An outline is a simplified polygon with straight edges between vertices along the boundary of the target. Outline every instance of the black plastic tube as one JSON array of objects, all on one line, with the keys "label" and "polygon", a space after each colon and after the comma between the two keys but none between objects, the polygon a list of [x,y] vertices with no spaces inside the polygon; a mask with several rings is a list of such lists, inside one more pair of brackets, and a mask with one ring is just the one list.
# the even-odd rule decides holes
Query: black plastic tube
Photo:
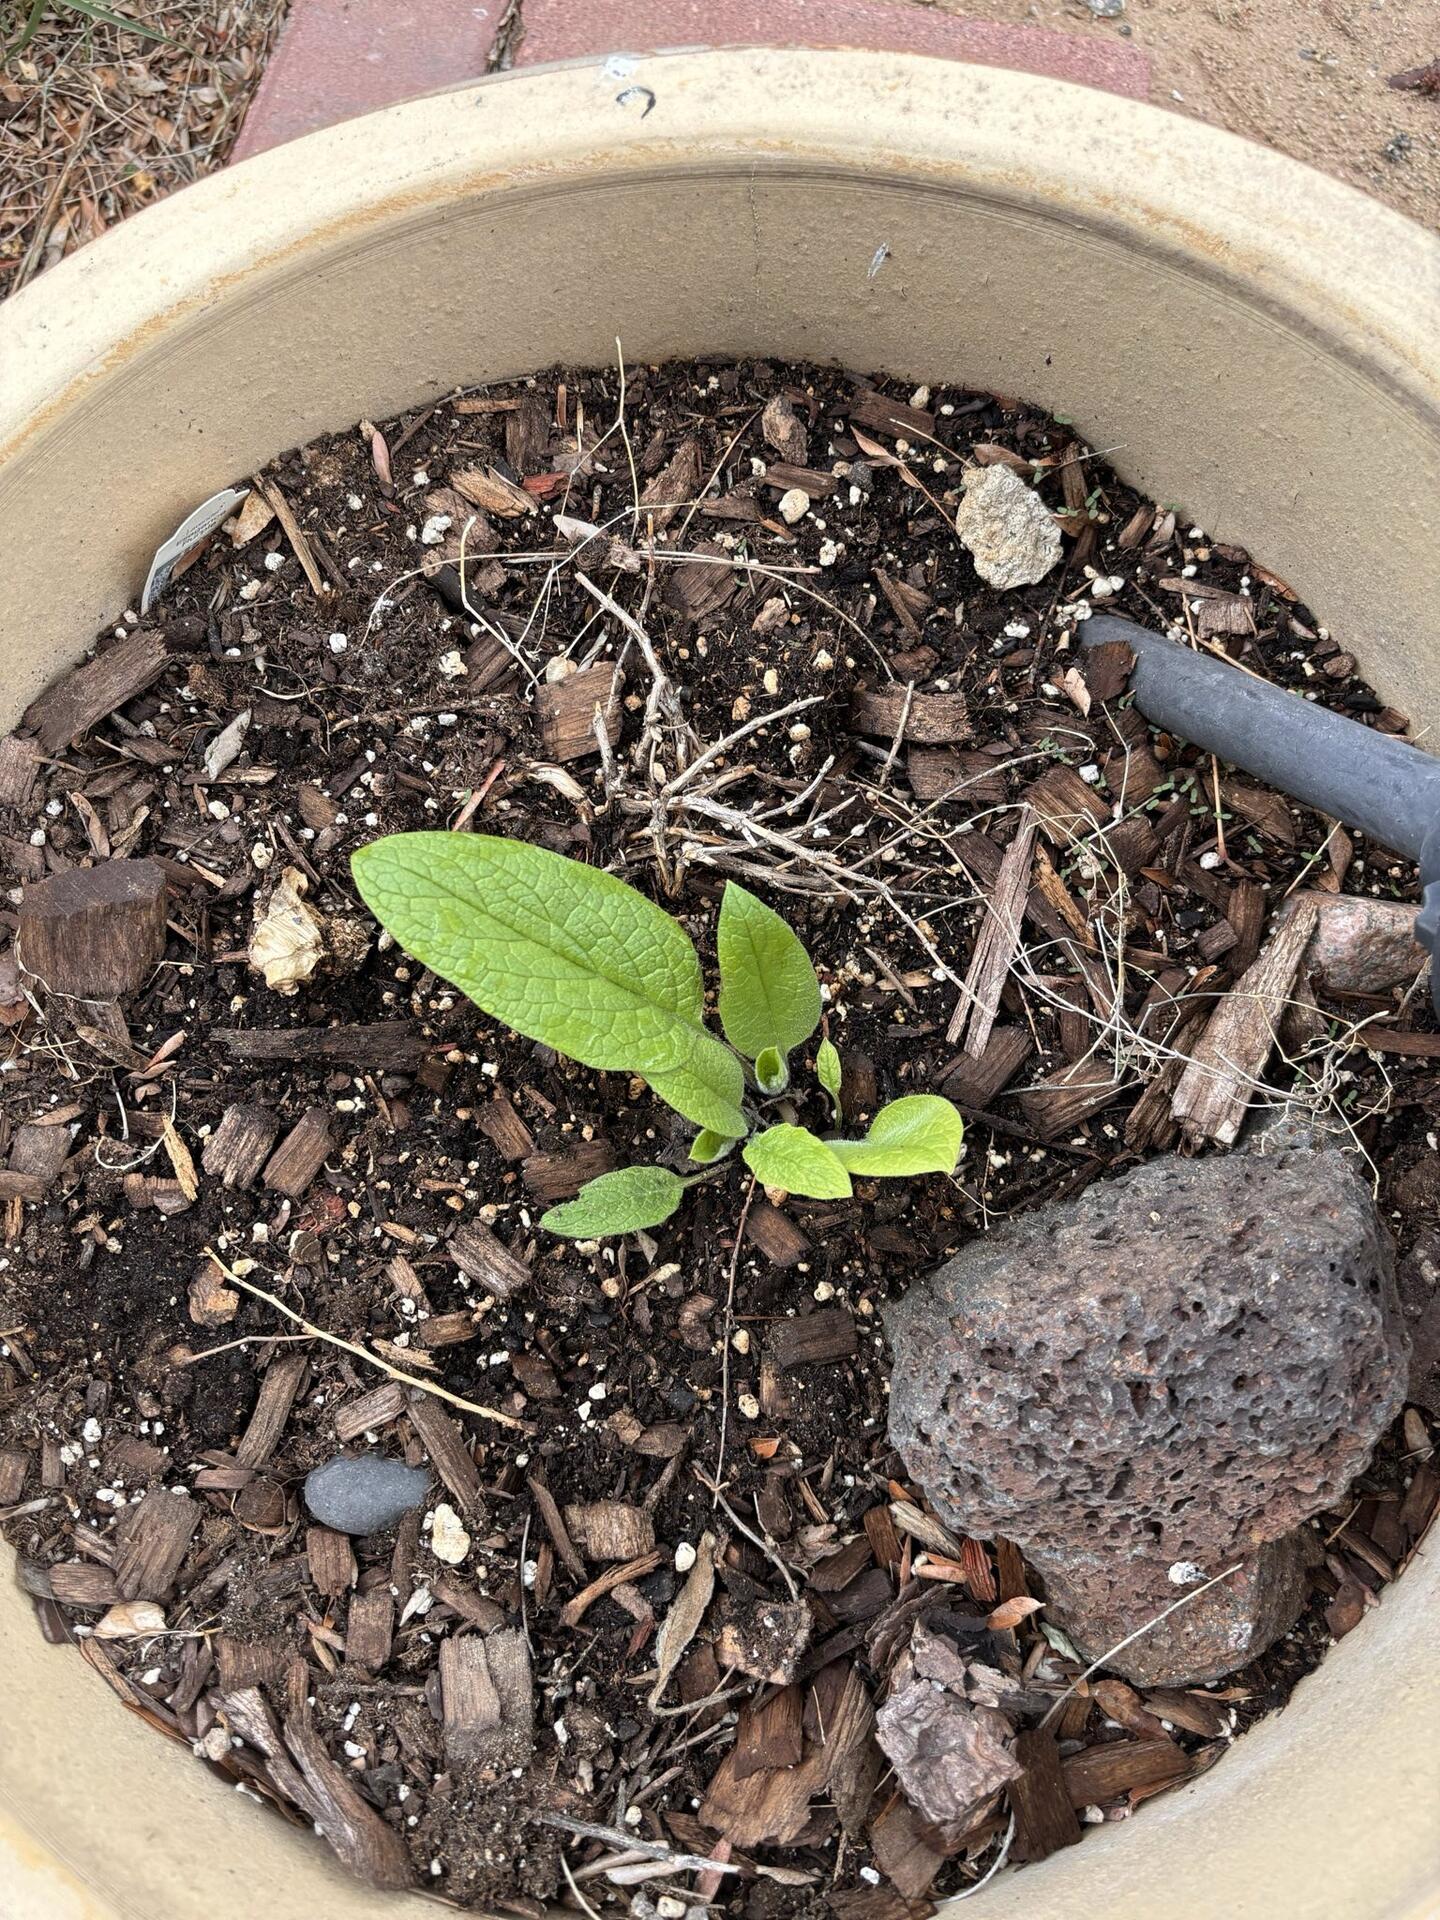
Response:
[{"label": "black plastic tube", "polygon": [[1371,840],[1419,862],[1423,898],[1415,933],[1432,955],[1432,996],[1440,1013],[1440,971],[1434,960],[1440,930],[1440,759],[1245,673],[1210,654],[1195,651],[1116,615],[1096,614],[1079,632],[1085,649],[1109,642],[1124,642],[1136,656],[1130,685],[1144,717],[1320,812],[1360,829]]}]

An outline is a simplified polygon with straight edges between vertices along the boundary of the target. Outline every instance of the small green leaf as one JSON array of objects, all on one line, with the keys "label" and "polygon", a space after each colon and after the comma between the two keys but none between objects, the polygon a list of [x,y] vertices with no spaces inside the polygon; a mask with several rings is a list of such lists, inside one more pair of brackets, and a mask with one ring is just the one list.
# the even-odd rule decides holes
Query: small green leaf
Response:
[{"label": "small green leaf", "polygon": [[837,1124],[842,1118],[840,1099],[842,1080],[842,1068],[838,1051],[828,1038],[823,1038],[817,1051],[816,1070],[818,1080],[830,1099]]},{"label": "small green leaf", "polygon": [[718,1161],[734,1147],[735,1139],[708,1129],[702,1129],[688,1149],[688,1159],[696,1165],[709,1165]]},{"label": "small green leaf", "polygon": [[720,974],[719,1015],[727,1038],[738,1051],[753,1061],[770,1048],[784,1055],[807,1040],[819,1022],[821,1010],[820,986],[805,949],[784,920],[749,892],[730,880],[724,889],[717,932]]},{"label": "small green leaf", "polygon": [[882,1108],[875,1116],[865,1141],[834,1141],[829,1144],[834,1154],[851,1173],[877,1177],[900,1177],[934,1172],[952,1174],[959,1156],[964,1131],[962,1116],[950,1101],[935,1095],[906,1096]]},{"label": "small green leaf", "polygon": [[774,1097],[784,1092],[789,1084],[789,1070],[784,1056],[776,1047],[767,1047],[760,1052],[755,1061],[755,1074],[758,1085],[765,1094]]},{"label": "small green leaf", "polygon": [[850,1197],[852,1189],[849,1173],[830,1147],[807,1129],[781,1123],[750,1139],[742,1151],[745,1163],[764,1185],[809,1198],[826,1199]]},{"label": "small green leaf", "polygon": [[559,1236],[588,1239],[631,1232],[660,1224],[676,1211],[684,1192],[684,1182],[668,1169],[650,1166],[632,1166],[601,1175],[584,1184],[575,1200],[550,1209],[541,1217],[541,1225]]}]

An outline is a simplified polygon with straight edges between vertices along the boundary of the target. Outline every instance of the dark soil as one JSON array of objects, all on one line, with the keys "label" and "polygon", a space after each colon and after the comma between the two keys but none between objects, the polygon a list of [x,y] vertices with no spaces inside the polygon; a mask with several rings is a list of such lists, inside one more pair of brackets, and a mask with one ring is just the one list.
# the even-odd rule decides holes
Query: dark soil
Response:
[{"label": "dark soil", "polygon": [[[911,1620],[937,1607],[987,1658],[1058,1698],[1075,1668],[1035,1618],[991,1633],[990,1610],[1026,1590],[1005,1543],[947,1543],[897,1533],[891,1504],[924,1508],[887,1440],[882,1304],[973,1232],[1177,1142],[1167,1114],[1134,1120],[1164,1061],[1128,1046],[1113,1077],[1075,931],[1112,956],[1123,927],[1126,1021],[1163,1041],[1179,1011],[1225,993],[1296,883],[1407,898],[1412,870],[1154,735],[1122,700],[1076,705],[1076,609],[1094,601],[1229,651],[1256,673],[1403,732],[1284,583],[1171,513],[1150,509],[1074,438],[1071,428],[1005,401],[759,364],[544,377],[281,458],[268,475],[299,525],[322,595],[273,519],[238,550],[222,533],[142,621],[172,649],[162,671],[0,804],[0,865],[11,888],[111,854],[164,862],[169,942],[146,986],[107,1013],[24,999],[0,956],[0,1157],[30,1122],[65,1130],[65,1152],[40,1182],[3,1189],[0,1514],[45,1629],[86,1655],[209,1765],[287,1803],[285,1780],[246,1737],[226,1698],[255,1687],[277,1724],[310,1719],[336,1760],[321,1795],[355,1790],[401,1840],[416,1880],[458,1902],[526,1913],[565,1893],[562,1853],[589,1901],[631,1899],[587,1865],[625,1838],[713,1857],[718,1845],[740,1876],[697,1878],[659,1861],[642,1900],[887,1916],[971,1883],[994,1860],[1004,1807],[944,1843],[888,1781],[829,1782],[778,1841],[701,1807],[751,1708],[775,1693],[712,1644],[727,1617],[742,1636],[794,1581],[808,1713],[852,1673],[870,1696],[903,1650]],[[605,1165],[683,1157],[688,1132],[637,1084],[577,1068],[497,1026],[377,936],[353,892],[348,854],[380,833],[465,825],[524,837],[622,874],[680,914],[714,979],[713,925],[721,885],[736,874],[778,907],[806,941],[826,989],[848,1100],[859,1111],[907,1091],[944,1090],[968,1111],[958,1177],[860,1186],[855,1203],[770,1206],[737,1163],[652,1234],[594,1249],[555,1240],[538,1215]],[[1064,1710],[1062,1752],[1121,1740],[1151,1748],[1090,1819],[1124,1817],[1283,1700],[1412,1550],[1434,1508],[1414,1410],[1327,1536],[1310,1613],[1270,1655],[1194,1700],[1195,1731],[1158,1708],[1170,1764],[1152,1744],[1119,1727],[1087,1690]],[[1151,827],[1120,905],[1083,836],[1047,835],[1050,924],[1005,987],[999,1028],[1031,1040],[989,1086],[946,1036],[995,858],[1042,774],[1069,766]],[[1310,1110],[1379,1168],[1383,1203],[1433,1162],[1434,1076],[1416,1050],[1380,1058],[1353,1037],[1391,999],[1324,1004],[1272,1072],[1274,1095]],[[445,1487],[393,1533],[355,1542],[355,1579],[328,1583],[299,1495],[304,1473],[337,1450],[337,1417],[357,1448],[449,1460]],[[976,444],[1022,458],[1056,511],[1068,512],[1063,562],[1038,586],[1001,594],[980,581],[949,525]],[[534,1670],[530,1729],[503,1725],[504,1751],[458,1719],[436,1661],[460,1629],[524,1628]],[[89,1636],[121,1590],[115,1516],[145,1515],[142,1496],[188,1487],[200,1503],[179,1567],[130,1593],[197,1638]],[[266,1108],[282,1133],[313,1108],[331,1140],[313,1179],[289,1197],[262,1183],[223,1187],[205,1150],[235,1105]],[[652,817],[651,792],[678,769],[640,647],[579,576],[640,618],[704,743],[820,695],[739,741],[691,790],[713,804]],[[282,871],[296,869],[323,924],[327,958],[292,996],[268,989],[246,960]],[[551,1528],[542,1489],[569,1503],[618,1502],[654,1530],[615,1594],[564,1610],[609,1563]],[[936,753],[853,728],[856,689],[964,694],[971,737]],[[718,1546],[717,1601],[652,1715],[656,1630],[685,1584],[675,1548]],[[809,436],[806,460],[843,474],[793,528],[769,476],[761,407],[786,393]],[[300,1332],[204,1253],[314,1325],[511,1423],[401,1390],[346,1428],[345,1409],[388,1384],[367,1360]],[[458,1228],[488,1225],[531,1268],[508,1298],[466,1276],[449,1244]],[[623,662],[618,738],[603,762],[568,661],[599,684]],[[479,513],[451,490],[455,472],[488,470],[533,496],[533,512]],[[472,1545],[457,1567],[431,1553],[428,1517],[443,1498],[460,1511]],[[788,1361],[785,1328],[822,1310],[842,1357]],[[538,1812],[620,1830],[615,1843],[566,1837]],[[1099,1096],[1053,1085],[1078,1060],[1100,1061]],[[215,737],[244,711],[239,753],[211,778]],[[383,1879],[384,1831],[348,1857]],[[278,1033],[274,1057],[253,1059],[232,1037]],[[1429,1042],[1428,1011],[1402,1006],[1402,1025]]]}]

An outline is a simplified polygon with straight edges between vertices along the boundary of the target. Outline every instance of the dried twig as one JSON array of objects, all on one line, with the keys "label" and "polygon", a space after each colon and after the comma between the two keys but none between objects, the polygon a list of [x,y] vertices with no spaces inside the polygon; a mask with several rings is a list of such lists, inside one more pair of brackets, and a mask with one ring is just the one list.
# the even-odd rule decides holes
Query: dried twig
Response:
[{"label": "dried twig", "polygon": [[343,1350],[375,1367],[397,1381],[472,1414],[526,1434],[534,1434],[537,1430],[532,1424],[496,1409],[473,1402],[391,1364],[364,1347],[316,1326],[272,1294],[236,1274],[208,1245],[203,1251],[232,1284],[264,1302],[304,1330],[305,1334]]},{"label": "dried twig", "polygon": [[589,1822],[580,1821],[557,1812],[540,1812],[534,1816],[538,1824],[584,1839],[599,1841],[622,1850],[662,1862],[679,1871],[694,1872],[719,1871],[736,1874],[742,1870],[738,1864],[688,1853],[678,1853],[667,1847],[644,1839],[635,1834]]},{"label": "dried twig", "polygon": [[734,1297],[739,1265],[744,1245],[746,1227],[751,1206],[758,1182],[756,1176],[752,1174],[747,1188],[736,1231],[734,1247],[728,1270],[722,1346],[721,1414],[714,1481],[715,1500],[720,1501],[728,1426],[731,1339],[733,1328]]}]

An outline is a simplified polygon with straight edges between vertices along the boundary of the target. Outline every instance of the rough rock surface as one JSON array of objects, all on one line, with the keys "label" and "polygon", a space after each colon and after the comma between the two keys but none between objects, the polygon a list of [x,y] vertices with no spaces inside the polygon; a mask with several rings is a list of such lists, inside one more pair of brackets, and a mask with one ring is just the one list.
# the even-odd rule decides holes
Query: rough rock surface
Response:
[{"label": "rough rock surface", "polygon": [[1039,582],[1060,558],[1062,543],[1060,527],[1037,493],[1011,469],[998,465],[970,470],[963,479],[964,495],[955,517],[956,534],[972,556],[979,577],[998,588],[1007,589]]},{"label": "rough rock surface", "polygon": [[[1154,1595],[1179,1596],[1169,1569],[1194,1566],[1204,1577],[1288,1534],[1342,1495],[1403,1401],[1407,1356],[1390,1240],[1366,1187],[1340,1152],[1154,1161],[1068,1202],[1005,1222],[913,1289],[886,1318],[894,1353],[890,1435],[945,1520],[966,1533],[1015,1539],[1043,1575],[1074,1597],[1105,1595],[1114,1621],[1130,1631],[1155,1613]],[[1238,1583],[1257,1605],[1247,1650],[1219,1668],[1213,1662],[1239,1627],[1231,1618],[1210,1650],[1192,1645],[1197,1667],[1166,1673],[1172,1683],[1227,1669],[1260,1650],[1260,1627],[1283,1631],[1273,1587]],[[1058,1603],[1051,1610],[1058,1623],[1093,1636]]]},{"label": "rough rock surface", "polygon": [[1392,1198],[1404,1221],[1404,1233],[1413,1233],[1412,1243],[1397,1264],[1397,1286],[1412,1350],[1407,1398],[1440,1415],[1440,1158],[1426,1146],[1398,1172],[1393,1183]]},{"label": "rough rock surface", "polygon": [[[1242,1558],[1236,1573],[1177,1609],[1106,1661],[1107,1669],[1140,1686],[1193,1684],[1215,1679],[1258,1656],[1293,1625],[1306,1599],[1314,1535],[1301,1529]],[[1173,1578],[1136,1561],[1126,1579],[1117,1583],[1114,1568],[1075,1567],[1072,1575],[1053,1567],[1047,1574],[1048,1614],[1060,1623],[1086,1661],[1098,1659],[1202,1582],[1198,1577]],[[1175,1572],[1196,1577],[1200,1570],[1180,1564]]]},{"label": "rough rock surface", "polygon": [[1351,895],[1308,892],[1296,895],[1286,906],[1281,923],[1312,903],[1318,910],[1316,927],[1306,951],[1305,962],[1317,987],[1343,994],[1382,994],[1395,986],[1413,982],[1429,959],[1414,933],[1418,909],[1415,904]]},{"label": "rough rock surface", "polygon": [[304,1484],[305,1503],[314,1519],[336,1531],[359,1536],[375,1532],[394,1524],[423,1501],[431,1480],[428,1472],[379,1455],[350,1456],[341,1454],[310,1472]]},{"label": "rough rock surface", "polygon": [[1397,1266],[1397,1282],[1412,1349],[1407,1397],[1440,1417],[1440,1231],[1427,1227]]}]

